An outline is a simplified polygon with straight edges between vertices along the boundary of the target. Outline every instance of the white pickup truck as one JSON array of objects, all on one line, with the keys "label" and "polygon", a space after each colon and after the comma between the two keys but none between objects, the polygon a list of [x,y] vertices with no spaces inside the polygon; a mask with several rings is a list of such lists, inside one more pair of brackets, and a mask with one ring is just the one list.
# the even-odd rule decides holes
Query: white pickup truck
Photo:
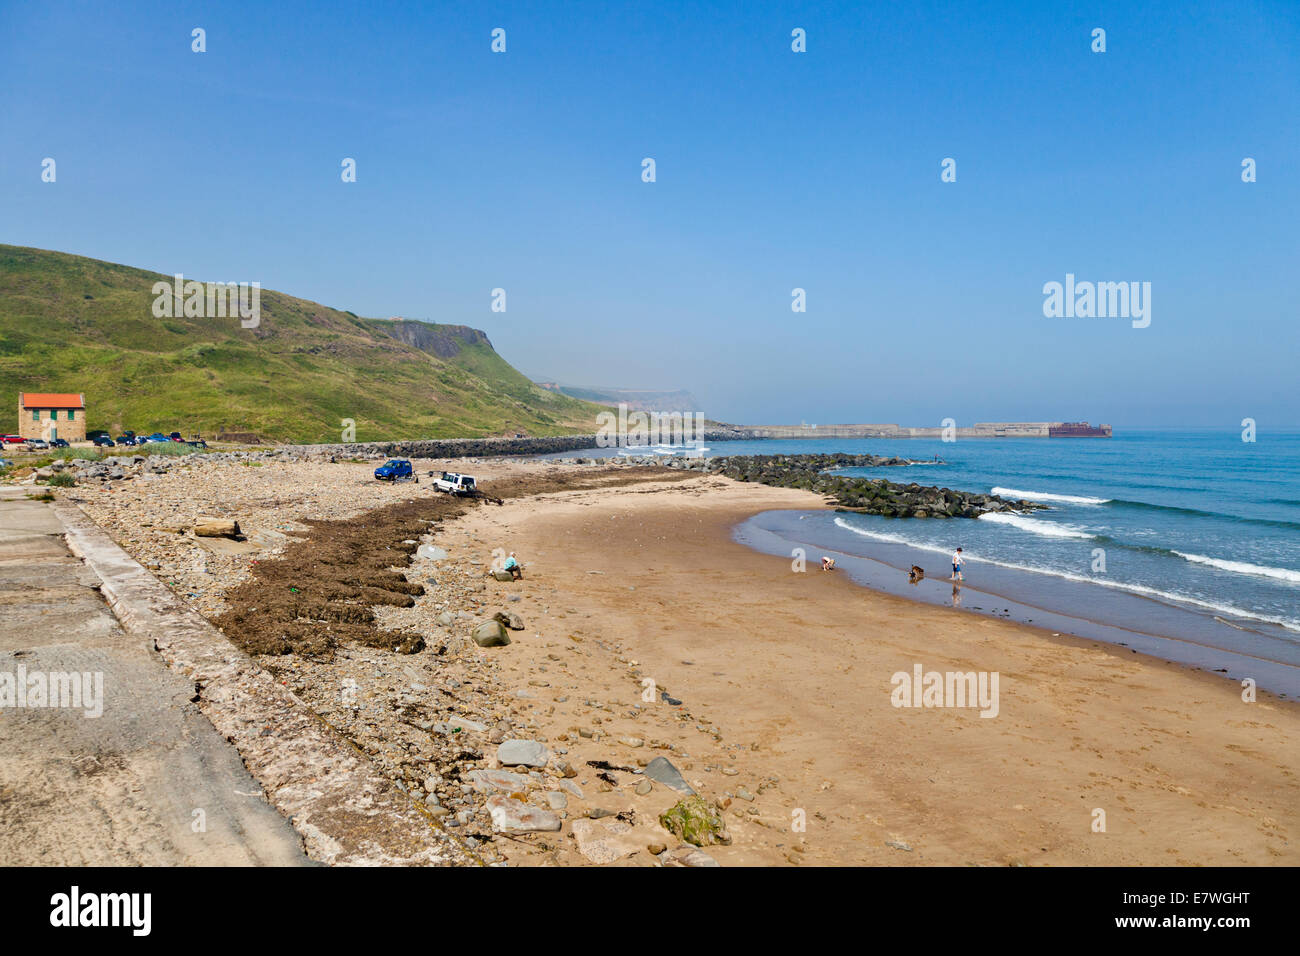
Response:
[{"label": "white pickup truck", "polygon": [[476,479],[472,476],[443,471],[440,478],[435,479],[434,486],[439,490],[450,494],[461,495],[473,495],[477,493]]}]

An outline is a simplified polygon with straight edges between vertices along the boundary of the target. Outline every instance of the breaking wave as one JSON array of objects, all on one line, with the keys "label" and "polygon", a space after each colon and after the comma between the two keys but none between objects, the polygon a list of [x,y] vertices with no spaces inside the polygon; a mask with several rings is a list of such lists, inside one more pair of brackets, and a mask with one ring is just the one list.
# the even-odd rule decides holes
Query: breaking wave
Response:
[{"label": "breaking wave", "polygon": [[1034,501],[1052,501],[1066,503],[1093,505],[1108,504],[1111,499],[1050,493],[1046,492],[1028,491],[995,486],[991,489],[991,493],[1005,497],[1009,497]]},{"label": "breaking wave", "polygon": [[1010,525],[1025,531],[1049,537],[1095,540],[1097,536],[1069,525],[1055,523],[1027,517],[1023,515],[1004,512],[991,512],[980,515],[978,520]]},{"label": "breaking wave", "polygon": [[1300,584],[1300,571],[1257,565],[1251,563],[1219,559],[1201,555],[1184,553],[1174,550],[1170,552],[1190,562],[1209,566],[1235,573],[1259,576]]}]

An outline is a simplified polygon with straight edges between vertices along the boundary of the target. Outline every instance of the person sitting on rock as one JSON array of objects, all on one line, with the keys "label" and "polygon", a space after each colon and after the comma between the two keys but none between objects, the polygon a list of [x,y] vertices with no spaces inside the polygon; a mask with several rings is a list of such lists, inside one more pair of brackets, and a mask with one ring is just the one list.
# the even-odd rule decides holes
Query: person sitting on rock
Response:
[{"label": "person sitting on rock", "polygon": [[511,551],[504,565],[504,570],[510,572],[513,580],[518,580],[522,579],[522,566],[517,560],[515,552]]}]

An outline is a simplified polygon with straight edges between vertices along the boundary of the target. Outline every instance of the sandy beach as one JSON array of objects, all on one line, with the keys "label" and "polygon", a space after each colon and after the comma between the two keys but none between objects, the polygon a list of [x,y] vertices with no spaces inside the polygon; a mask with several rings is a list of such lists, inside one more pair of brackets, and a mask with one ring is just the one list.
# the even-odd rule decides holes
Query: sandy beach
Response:
[{"label": "sandy beach", "polygon": [[[1070,639],[967,611],[923,605],[858,587],[841,574],[820,572],[811,554],[805,572],[732,541],[731,528],[761,510],[823,507],[821,496],[705,476],[658,480],[648,471],[636,482],[508,498],[503,506],[476,506],[435,526],[427,540],[446,550],[445,559],[412,558],[408,579],[435,581],[410,609],[382,609],[385,626],[425,634],[429,646],[415,655],[349,647],[322,661],[273,654],[257,657],[420,798],[419,780],[456,813],[486,863],[656,865],[675,844],[655,821],[680,795],[633,772],[666,755],[698,793],[722,808],[731,843],[703,848],[721,865],[1295,865],[1300,817],[1300,707],[1263,695],[1249,704],[1231,681],[1099,643]],[[311,522],[328,501],[332,517],[364,516],[385,493],[393,500],[432,496],[426,485],[377,490],[366,464],[203,468],[113,492],[77,488],[87,511],[166,581],[195,606],[215,617],[221,592],[247,578],[248,561],[275,561],[286,535],[310,541]],[[559,812],[559,833],[489,834],[479,790],[463,783],[471,767],[492,769],[497,741],[521,735],[545,744],[575,771],[563,789],[552,770],[535,774],[518,798]],[[892,675],[923,671],[998,672],[997,716],[969,707],[898,708],[891,703]],[[456,769],[451,756],[425,752],[431,732],[418,732],[396,704],[430,696],[427,685],[438,685],[444,711],[474,719]],[[165,525],[172,509],[202,514],[218,505],[240,518],[252,543],[238,555],[215,555]],[[564,474],[599,486],[601,474],[630,469],[497,460],[474,466],[486,481]],[[524,625],[507,647],[479,647],[462,639],[466,623],[498,608],[519,614]],[[364,720],[337,711],[338,681],[359,678],[363,700],[393,698]],[[527,568],[522,582],[481,582],[495,550],[516,551]],[[150,502],[158,527],[143,530],[122,520],[124,495]],[[574,826],[590,841],[607,814],[622,824],[596,835],[614,858],[582,850]],[[195,572],[196,553],[217,570]],[[455,611],[454,626],[434,620]]]},{"label": "sandy beach", "polygon": [[[869,592],[832,573],[792,571],[790,561],[753,553],[729,539],[732,525],[763,508],[818,508],[817,495],[704,479],[669,488],[561,495],[478,511],[463,522],[479,541],[526,555],[531,586],[546,586],[584,614],[582,631],[601,636],[720,734],[696,734],[684,772],[708,794],[733,794],[739,784],[778,781],[736,815],[734,846],[710,848],[722,863],[778,863],[796,843],[809,863],[982,865],[1295,864],[1300,856],[1294,837],[1300,817],[1296,756],[1300,751],[1300,708],[1265,698],[1246,704],[1236,683],[1104,645],[1056,638],[1036,629]],[[973,710],[893,708],[891,676],[919,664],[928,670],[1000,672],[1000,713],[990,720]],[[565,640],[566,622],[516,648],[502,672],[520,683]],[[638,681],[599,661],[572,673],[587,692],[635,701]],[[791,814],[806,810],[807,833],[790,833]],[[636,721],[606,727],[611,737],[635,732]],[[1093,833],[1093,810],[1105,810],[1106,833]],[[578,719],[557,705],[552,727]]]}]

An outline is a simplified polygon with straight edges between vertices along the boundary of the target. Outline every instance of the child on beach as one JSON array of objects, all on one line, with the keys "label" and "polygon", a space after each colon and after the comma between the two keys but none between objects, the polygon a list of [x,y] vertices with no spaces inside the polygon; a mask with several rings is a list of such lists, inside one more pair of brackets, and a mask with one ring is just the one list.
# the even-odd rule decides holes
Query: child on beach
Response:
[{"label": "child on beach", "polygon": [[963,581],[962,567],[964,563],[964,559],[962,555],[962,548],[959,546],[953,556],[952,563],[953,579],[957,581]]},{"label": "child on beach", "polygon": [[828,556],[823,556],[821,560],[821,571],[833,571],[835,568],[835,559]]}]

